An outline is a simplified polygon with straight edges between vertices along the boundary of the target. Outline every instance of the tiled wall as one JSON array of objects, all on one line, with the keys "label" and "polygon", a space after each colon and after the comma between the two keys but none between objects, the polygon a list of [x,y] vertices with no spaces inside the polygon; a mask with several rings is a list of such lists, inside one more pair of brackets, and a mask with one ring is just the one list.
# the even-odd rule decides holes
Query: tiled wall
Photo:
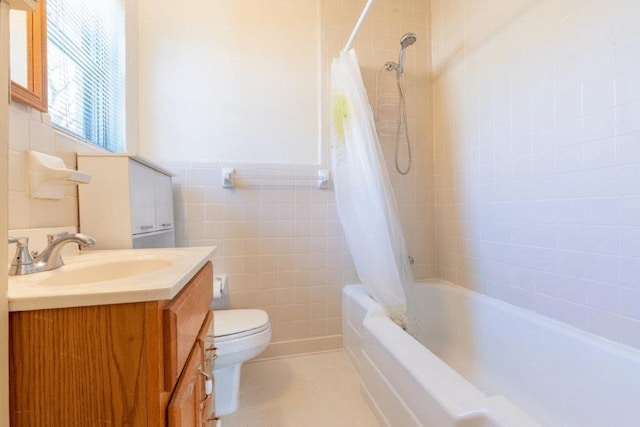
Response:
[{"label": "tiled wall", "polygon": [[[393,0],[378,0],[374,4],[354,43],[370,102],[374,111],[381,145],[398,204],[409,253],[415,261],[413,269],[416,280],[434,276],[435,247],[433,213],[433,174],[431,94],[430,0],[401,1]],[[324,72],[324,95],[325,111],[329,111],[330,99],[330,62],[344,46],[365,5],[365,0],[324,0],[322,17]],[[387,72],[382,68],[387,61],[398,61],[401,35],[412,31],[417,37],[416,43],[407,49],[403,82],[407,103],[407,118],[412,151],[413,165],[411,172],[406,177],[397,173],[394,164],[396,141],[397,112],[399,100],[394,72]],[[329,159],[330,135],[330,117],[326,116],[323,128],[324,134],[324,159]],[[402,138],[400,149],[400,164],[403,169],[407,165],[406,145]]]},{"label": "tiled wall", "polygon": [[439,276],[630,346],[640,347],[640,119],[640,2],[624,0],[599,1],[557,0],[526,1],[494,0],[483,2],[460,0],[433,0],[434,116],[435,181],[437,234],[437,268]]},{"label": "tiled wall", "polygon": [[[216,274],[226,273],[230,278],[230,307],[261,307],[269,313],[273,328],[273,344],[266,356],[323,349],[341,346],[341,290],[343,285],[356,282],[357,278],[338,220],[332,191],[312,189],[308,181],[291,182],[286,180],[272,180],[271,176],[313,176],[318,169],[310,166],[197,163],[164,164],[176,174],[176,225],[177,243],[184,246],[217,245]],[[432,182],[429,69],[430,65],[428,3],[424,1],[403,2],[378,0],[355,44],[371,102],[384,97],[391,106],[393,121],[397,104],[397,94],[391,74],[381,74],[379,96],[375,93],[376,74],[388,60],[397,61],[400,37],[406,32],[416,32],[419,40],[407,54],[405,81],[408,103],[410,130],[413,146],[413,171],[406,177],[399,177],[392,165],[395,140],[392,135],[384,136],[381,141],[400,208],[410,253],[415,260],[414,273],[418,279],[433,275],[432,221],[430,209],[433,204],[428,188]],[[322,0],[322,46],[325,112],[329,111],[329,69],[331,60],[343,46],[366,2],[362,0]],[[232,191],[220,187],[220,169],[223,165],[235,167],[238,173],[263,179],[249,178]],[[322,125],[324,169],[329,163],[330,127],[328,115]]]},{"label": "tiled wall", "polygon": [[77,187],[72,187],[64,198],[58,201],[29,198],[27,182],[27,151],[32,150],[41,152],[62,158],[67,166],[76,169],[76,153],[80,151],[94,151],[99,150],[87,144],[55,130],[51,125],[47,114],[43,114],[19,104],[13,103],[10,108],[9,163],[9,229],[20,229],[54,227],[61,226],[78,226],[78,216]]},{"label": "tiled wall", "polygon": [[[221,184],[221,165],[197,163],[164,164],[174,173],[177,246],[215,245],[218,249],[215,259],[215,274],[228,274],[231,293],[228,301],[233,308],[262,308],[268,311],[273,328],[273,341],[309,340],[300,344],[295,351],[312,351],[341,346],[341,284],[356,282],[356,277],[349,254],[346,250],[331,191],[314,188],[309,180],[297,181],[270,179],[276,176],[295,176],[306,177],[316,175],[317,168],[304,167],[233,164],[238,174],[237,189],[222,189]],[[240,178],[240,175],[265,178]]]}]

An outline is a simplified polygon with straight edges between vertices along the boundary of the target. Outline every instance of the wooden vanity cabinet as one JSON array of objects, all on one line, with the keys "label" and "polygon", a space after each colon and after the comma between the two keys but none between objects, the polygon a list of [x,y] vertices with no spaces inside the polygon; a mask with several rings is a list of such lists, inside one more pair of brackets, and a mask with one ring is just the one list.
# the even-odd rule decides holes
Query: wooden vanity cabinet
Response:
[{"label": "wooden vanity cabinet", "polygon": [[159,301],[10,312],[10,417],[12,426],[80,426],[103,425],[126,426],[207,426],[208,405],[213,401],[213,395],[207,396],[205,392],[205,376],[199,371],[209,372],[205,338],[214,317],[209,307],[212,296],[213,267],[209,261],[191,280],[176,297],[169,301]]}]

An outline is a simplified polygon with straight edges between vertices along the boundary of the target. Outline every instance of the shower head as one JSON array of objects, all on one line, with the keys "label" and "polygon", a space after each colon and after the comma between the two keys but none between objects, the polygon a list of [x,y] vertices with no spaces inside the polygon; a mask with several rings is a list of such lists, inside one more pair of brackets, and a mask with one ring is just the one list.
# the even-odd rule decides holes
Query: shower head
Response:
[{"label": "shower head", "polygon": [[413,33],[405,33],[401,38],[400,42],[403,49],[414,44],[416,42],[417,38],[415,34]]},{"label": "shower head", "polygon": [[396,69],[398,79],[402,76],[404,68],[405,53],[405,49],[415,43],[417,39],[416,35],[413,33],[407,33],[402,36],[400,41],[401,49],[399,55],[398,65]]}]

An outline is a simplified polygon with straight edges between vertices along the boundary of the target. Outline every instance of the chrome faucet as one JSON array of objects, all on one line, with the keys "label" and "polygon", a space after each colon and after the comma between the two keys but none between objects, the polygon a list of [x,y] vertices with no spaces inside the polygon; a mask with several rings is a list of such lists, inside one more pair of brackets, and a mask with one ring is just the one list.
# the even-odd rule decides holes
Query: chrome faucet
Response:
[{"label": "chrome faucet", "polygon": [[52,270],[63,266],[64,262],[61,256],[61,249],[68,243],[76,243],[82,248],[87,248],[93,246],[96,242],[94,238],[81,233],[71,234],[67,232],[63,232],[55,235],[48,235],[48,246],[39,254],[35,253],[30,253],[28,247],[28,238],[9,238],[9,243],[16,243],[16,253],[9,271],[10,276],[29,274]]}]

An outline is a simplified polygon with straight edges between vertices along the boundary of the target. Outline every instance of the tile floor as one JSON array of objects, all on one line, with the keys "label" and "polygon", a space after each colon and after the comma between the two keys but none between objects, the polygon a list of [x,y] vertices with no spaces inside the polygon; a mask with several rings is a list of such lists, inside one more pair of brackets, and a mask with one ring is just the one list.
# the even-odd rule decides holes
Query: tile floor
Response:
[{"label": "tile floor", "polygon": [[223,418],[222,427],[376,427],[380,426],[360,393],[359,376],[343,351],[308,355],[248,363],[243,366],[241,388],[240,406],[238,411]]}]

